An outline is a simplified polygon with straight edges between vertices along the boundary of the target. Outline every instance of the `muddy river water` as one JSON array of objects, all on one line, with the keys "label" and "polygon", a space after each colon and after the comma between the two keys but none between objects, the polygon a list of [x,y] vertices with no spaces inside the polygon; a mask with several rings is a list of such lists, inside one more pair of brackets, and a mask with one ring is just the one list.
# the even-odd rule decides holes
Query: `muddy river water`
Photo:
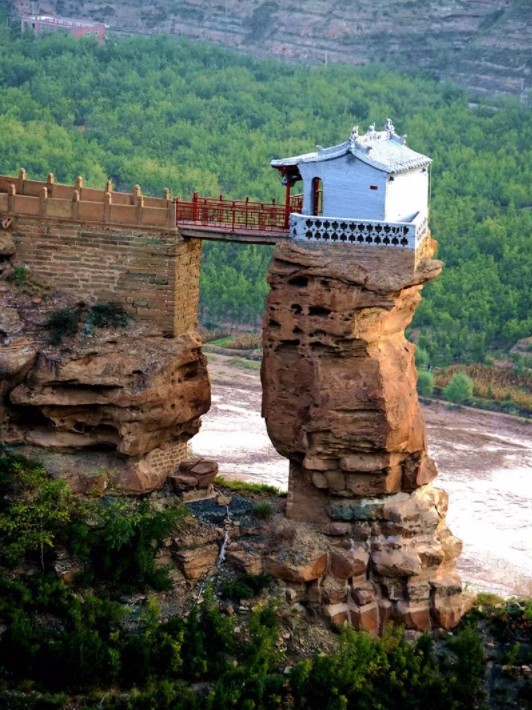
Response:
[{"label": "muddy river water", "polygon": [[[458,565],[463,581],[473,589],[491,591],[505,595],[518,594],[532,597],[532,423],[508,416],[468,409],[450,410],[440,403],[424,407],[430,453],[438,463],[440,474],[435,484],[448,492],[450,499],[447,521],[452,532],[463,540],[464,546]],[[203,419],[202,429],[191,442],[194,454],[216,458],[220,465],[220,473],[228,478],[267,483],[286,489],[288,478],[288,462],[276,452],[270,442],[260,415],[261,387],[258,372],[246,370],[231,365],[227,357],[209,354],[209,367],[212,383],[213,407]]]}]

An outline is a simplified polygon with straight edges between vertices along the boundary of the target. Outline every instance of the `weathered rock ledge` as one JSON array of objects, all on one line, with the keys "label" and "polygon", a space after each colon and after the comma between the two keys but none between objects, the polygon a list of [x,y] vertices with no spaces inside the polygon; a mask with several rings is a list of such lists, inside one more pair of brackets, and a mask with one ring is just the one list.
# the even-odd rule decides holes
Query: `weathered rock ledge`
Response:
[{"label": "weathered rock ledge", "polygon": [[[324,533],[342,538],[349,549],[334,568],[345,568],[345,574],[330,577],[334,593],[328,596],[327,613],[336,621],[367,613],[370,628],[382,628],[382,619],[393,618],[410,628],[453,627],[463,614],[461,587],[454,565],[462,545],[446,527],[447,495],[430,485],[438,470],[427,452],[425,426],[416,392],[415,346],[406,340],[404,333],[420,300],[421,287],[440,273],[441,263],[431,258],[436,243],[430,241],[425,255],[414,269],[412,251],[335,245],[327,249],[282,245],[276,250],[269,274],[270,291],[264,328],[263,411],[269,434],[276,449],[290,461],[288,518],[314,524]],[[357,568],[347,569],[355,559]]]},{"label": "weathered rock ledge", "polygon": [[161,487],[167,476],[186,455],[187,442],[199,429],[201,415],[210,407],[210,385],[199,336],[194,330],[175,338],[166,338],[150,333],[149,326],[131,322],[123,328],[89,328],[82,322],[76,335],[65,337],[59,346],[52,346],[46,323],[51,313],[60,309],[89,308],[87,304],[31,281],[31,274],[16,274],[13,267],[14,245],[9,234],[0,233],[0,439],[26,453],[39,455],[52,473],[67,479],[74,490],[88,492],[112,485],[125,492],[142,493]]}]

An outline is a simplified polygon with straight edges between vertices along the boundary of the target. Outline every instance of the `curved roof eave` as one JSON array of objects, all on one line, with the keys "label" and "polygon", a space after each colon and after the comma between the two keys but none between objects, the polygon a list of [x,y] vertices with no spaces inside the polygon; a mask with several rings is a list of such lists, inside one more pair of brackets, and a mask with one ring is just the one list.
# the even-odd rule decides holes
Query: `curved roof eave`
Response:
[{"label": "curved roof eave", "polygon": [[368,146],[356,146],[350,140],[341,144],[306,154],[271,161],[271,166],[278,169],[306,163],[323,162],[335,159],[351,153],[355,157],[373,168],[391,175],[403,173],[429,166],[433,162],[430,158],[414,151],[406,146],[395,141],[380,141]]}]

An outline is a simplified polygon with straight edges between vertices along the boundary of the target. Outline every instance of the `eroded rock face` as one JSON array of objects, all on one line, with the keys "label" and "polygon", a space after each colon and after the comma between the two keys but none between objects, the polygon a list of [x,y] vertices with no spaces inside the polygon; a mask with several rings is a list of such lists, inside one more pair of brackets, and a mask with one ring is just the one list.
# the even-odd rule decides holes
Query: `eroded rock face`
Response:
[{"label": "eroded rock face", "polygon": [[[441,264],[431,258],[436,243],[429,242],[426,255],[415,268],[412,251],[333,245],[329,247],[282,245],[276,250],[269,274],[270,289],[264,326],[263,413],[274,447],[290,460],[288,517],[317,525],[320,532],[349,540],[358,565],[368,555],[363,571],[338,572],[350,568],[350,557],[332,560],[330,570],[329,616],[335,621],[360,617],[358,626],[381,630],[384,616],[401,621],[409,628],[420,630],[457,623],[462,612],[461,588],[453,567],[461,546],[445,526],[447,496],[430,485],[438,470],[427,452],[425,425],[416,392],[415,346],[406,340],[403,329],[411,322],[423,284],[439,275]],[[337,588],[342,579],[346,582],[343,598]]]},{"label": "eroded rock face", "polygon": [[[81,306],[63,294],[41,292],[24,281],[23,288],[8,276],[13,270],[5,267],[6,277],[0,279],[0,433],[3,442],[21,447],[21,451],[40,455],[52,472],[67,479],[75,490],[86,492],[87,486],[95,491],[110,483],[129,493],[141,493],[161,487],[167,476],[186,455],[186,443],[199,430],[201,416],[210,407],[210,385],[199,336],[194,330],[175,338],[154,337],[144,325],[132,322],[123,328],[94,328],[89,331],[81,324],[76,335],[64,338],[60,346],[49,345],[50,334],[45,325],[51,312]],[[5,265],[13,255],[8,235],[0,235],[0,255]],[[95,484],[90,482],[96,471],[100,473]]]}]

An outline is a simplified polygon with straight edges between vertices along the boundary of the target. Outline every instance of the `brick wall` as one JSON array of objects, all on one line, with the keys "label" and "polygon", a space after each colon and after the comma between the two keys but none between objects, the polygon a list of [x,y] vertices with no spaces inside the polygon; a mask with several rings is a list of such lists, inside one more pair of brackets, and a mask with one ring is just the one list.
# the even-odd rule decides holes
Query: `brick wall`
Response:
[{"label": "brick wall", "polygon": [[187,442],[178,442],[180,443],[167,444],[161,448],[155,449],[147,455],[146,460],[152,470],[161,475],[165,476],[175,471],[180,462],[190,457]]},{"label": "brick wall", "polygon": [[149,322],[157,330],[165,334],[177,336],[196,326],[198,309],[201,244],[200,240],[185,240],[177,234],[151,231],[142,232],[131,228],[107,228],[86,226],[67,222],[16,217],[13,227],[13,234],[17,247],[17,261],[26,266],[36,275],[55,287],[87,300],[103,302],[114,300],[123,303],[137,320]]}]

